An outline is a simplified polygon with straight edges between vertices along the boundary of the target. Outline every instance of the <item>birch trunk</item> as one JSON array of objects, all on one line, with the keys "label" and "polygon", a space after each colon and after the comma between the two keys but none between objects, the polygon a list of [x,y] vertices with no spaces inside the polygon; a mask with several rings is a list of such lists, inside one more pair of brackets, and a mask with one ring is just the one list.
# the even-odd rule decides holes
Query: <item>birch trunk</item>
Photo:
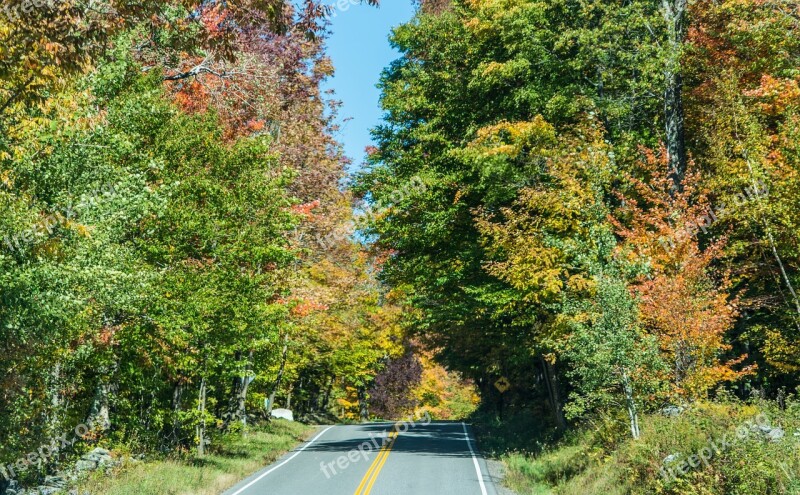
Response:
[{"label": "birch trunk", "polygon": [[632,385],[627,372],[623,372],[622,377],[623,392],[625,397],[627,411],[629,416],[630,429],[633,439],[640,439],[640,431],[638,419],[638,413],[634,397]]}]

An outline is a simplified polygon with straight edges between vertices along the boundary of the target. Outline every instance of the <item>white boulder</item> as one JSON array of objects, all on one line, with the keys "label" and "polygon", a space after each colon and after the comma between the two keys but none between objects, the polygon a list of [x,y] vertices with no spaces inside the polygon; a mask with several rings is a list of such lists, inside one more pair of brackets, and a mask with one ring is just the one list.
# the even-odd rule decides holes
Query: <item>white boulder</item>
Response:
[{"label": "white boulder", "polygon": [[274,418],[285,419],[289,421],[293,421],[293,414],[291,410],[286,409],[282,409],[273,409],[271,412],[271,416]]}]

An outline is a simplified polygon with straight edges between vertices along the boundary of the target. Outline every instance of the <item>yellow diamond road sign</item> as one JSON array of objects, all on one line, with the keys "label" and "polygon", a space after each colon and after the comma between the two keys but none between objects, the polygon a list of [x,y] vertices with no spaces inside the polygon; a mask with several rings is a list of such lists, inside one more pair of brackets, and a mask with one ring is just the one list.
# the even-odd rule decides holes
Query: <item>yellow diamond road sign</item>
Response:
[{"label": "yellow diamond road sign", "polygon": [[507,378],[503,377],[502,377],[496,381],[494,385],[498,390],[502,393],[506,392],[510,387],[511,385]]}]

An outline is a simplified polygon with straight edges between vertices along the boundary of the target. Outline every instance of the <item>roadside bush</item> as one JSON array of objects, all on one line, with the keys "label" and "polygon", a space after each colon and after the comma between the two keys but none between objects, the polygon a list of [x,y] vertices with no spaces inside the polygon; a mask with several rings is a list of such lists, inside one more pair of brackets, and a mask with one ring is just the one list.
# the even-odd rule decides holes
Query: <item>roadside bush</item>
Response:
[{"label": "roadside bush", "polygon": [[[548,493],[570,495],[586,494],[621,495],[711,495],[800,494],[800,404],[795,396],[790,396],[782,409],[777,403],[758,399],[744,402],[720,393],[714,403],[698,402],[686,407],[679,415],[669,417],[661,414],[645,415],[642,419],[642,437],[637,441],[627,439],[616,443],[619,437],[612,432],[615,421],[598,419],[580,433],[569,435],[556,448],[529,455],[514,453],[503,457],[508,469],[508,484],[520,493],[533,494]],[[610,427],[610,431],[603,430],[604,424]]]}]

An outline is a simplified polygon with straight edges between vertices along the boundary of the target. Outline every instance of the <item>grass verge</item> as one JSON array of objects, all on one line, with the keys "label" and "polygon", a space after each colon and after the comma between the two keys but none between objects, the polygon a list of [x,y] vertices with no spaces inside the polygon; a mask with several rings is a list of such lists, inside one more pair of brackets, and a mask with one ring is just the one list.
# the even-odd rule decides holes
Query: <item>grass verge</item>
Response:
[{"label": "grass verge", "polygon": [[209,454],[201,458],[190,456],[183,458],[169,458],[150,461],[126,462],[109,474],[95,473],[78,486],[78,492],[98,495],[217,495],[263,467],[273,462],[311,434],[315,428],[299,423],[276,420],[266,425],[250,429],[246,435],[234,434],[222,438],[218,444],[212,448]]},{"label": "grass verge", "polygon": [[506,469],[505,485],[520,495],[653,495],[734,495],[773,494],[800,495],[800,401],[792,397],[782,408],[770,401],[756,400],[744,402],[733,399],[694,403],[678,416],[668,417],[658,413],[641,417],[642,434],[640,439],[632,440],[626,431],[623,418],[601,417],[576,429],[558,441],[548,440],[549,430],[536,422],[536,416],[528,414],[524,419],[510,419],[501,423],[482,422],[481,431],[491,449],[489,454],[504,462]]}]

